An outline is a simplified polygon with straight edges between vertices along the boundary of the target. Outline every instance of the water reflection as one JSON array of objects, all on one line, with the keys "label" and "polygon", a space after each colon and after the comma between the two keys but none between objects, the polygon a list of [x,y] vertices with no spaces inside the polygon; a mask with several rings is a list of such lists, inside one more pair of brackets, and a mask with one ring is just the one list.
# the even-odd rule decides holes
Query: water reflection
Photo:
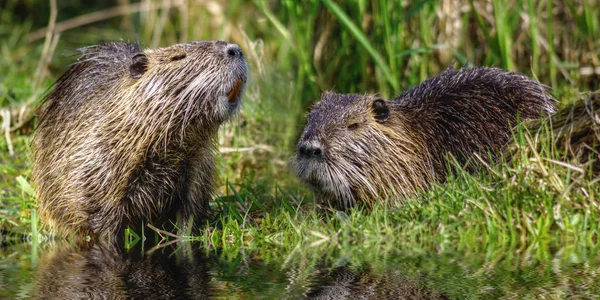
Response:
[{"label": "water reflection", "polygon": [[400,271],[378,274],[365,265],[359,268],[338,263],[334,266],[324,263],[294,264],[283,268],[280,260],[266,261],[257,253],[249,254],[239,253],[228,259],[220,250],[206,252],[195,244],[186,243],[162,248],[157,251],[144,253],[140,248],[127,250],[115,244],[105,243],[96,244],[84,249],[72,244],[64,243],[51,248],[42,255],[37,269],[36,286],[32,294],[37,299],[203,299],[217,297],[248,297],[300,299],[372,299],[393,298],[416,299],[448,299],[443,295],[430,290],[407,277]]},{"label": "water reflection", "polygon": [[489,245],[485,247],[461,248],[418,247],[406,248],[364,248],[357,246],[337,247],[277,246],[263,243],[258,247],[205,248],[205,243],[178,243],[150,252],[150,247],[126,249],[114,244],[103,243],[90,246],[86,249],[65,243],[27,249],[28,244],[17,245],[11,254],[8,247],[0,251],[0,298],[77,299],[85,298],[136,299],[256,298],[269,299],[387,299],[391,298],[418,299],[527,299],[550,298],[600,299],[600,252],[597,247],[580,247],[568,246],[561,248],[548,247],[544,244],[534,244],[527,248],[516,248]]},{"label": "water reflection", "polygon": [[305,298],[310,299],[449,299],[446,295],[430,290],[425,287],[414,280],[409,278],[399,270],[391,271],[381,274],[374,273],[368,266],[358,269],[346,266],[329,267],[321,266],[316,268],[317,271],[311,276],[310,283],[307,290],[304,294]]},{"label": "water reflection", "polygon": [[114,244],[102,243],[93,245],[88,249],[82,249],[72,244],[61,244],[42,255],[38,269],[38,282],[33,296],[38,299],[169,299],[177,298],[204,299],[210,296],[211,279],[207,262],[209,258],[191,249],[177,249],[168,247],[145,256],[136,249],[125,251]]}]

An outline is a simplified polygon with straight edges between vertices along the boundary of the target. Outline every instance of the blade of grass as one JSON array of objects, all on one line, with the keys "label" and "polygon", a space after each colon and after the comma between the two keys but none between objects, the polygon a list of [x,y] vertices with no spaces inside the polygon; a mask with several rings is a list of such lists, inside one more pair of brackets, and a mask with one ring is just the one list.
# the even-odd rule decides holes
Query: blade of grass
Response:
[{"label": "blade of grass", "polygon": [[384,76],[388,82],[395,90],[399,90],[399,84],[393,75],[390,69],[384,62],[383,58],[375,49],[364,34],[338,5],[329,0],[321,0],[324,5],[339,19],[342,25],[348,29],[357,40],[369,53],[377,65],[381,70]]}]

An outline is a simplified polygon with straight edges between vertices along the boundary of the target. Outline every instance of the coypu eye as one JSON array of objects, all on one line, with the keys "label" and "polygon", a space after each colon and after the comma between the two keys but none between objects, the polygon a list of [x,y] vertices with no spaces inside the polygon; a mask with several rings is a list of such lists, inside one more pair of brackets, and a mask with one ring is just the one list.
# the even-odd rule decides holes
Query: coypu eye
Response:
[{"label": "coypu eye", "polygon": [[349,125],[346,127],[350,130],[354,130],[358,128],[358,123],[353,123]]},{"label": "coypu eye", "polygon": [[136,79],[141,77],[147,70],[148,60],[145,54],[141,53],[140,54],[136,54],[132,59],[132,63],[129,68],[130,74],[132,78]]},{"label": "coypu eye", "polygon": [[184,59],[186,56],[186,55],[184,52],[183,54],[179,54],[170,58],[171,61],[176,61]]},{"label": "coypu eye", "polygon": [[389,112],[390,112],[389,108],[384,100],[380,98],[377,98],[373,103],[372,107],[374,114],[375,119],[378,123],[382,123],[386,122],[389,118]]}]

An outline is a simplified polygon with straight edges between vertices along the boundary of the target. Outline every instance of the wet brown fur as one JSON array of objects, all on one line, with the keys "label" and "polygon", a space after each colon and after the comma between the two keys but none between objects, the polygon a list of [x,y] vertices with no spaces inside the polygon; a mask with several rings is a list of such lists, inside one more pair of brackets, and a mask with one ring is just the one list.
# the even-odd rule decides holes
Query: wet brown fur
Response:
[{"label": "wet brown fur", "polygon": [[372,95],[325,93],[308,115],[308,122],[298,145],[298,152],[292,162],[299,177],[313,187],[321,201],[340,209],[350,208],[359,202],[369,207],[378,199],[388,199],[393,203],[446,178],[448,169],[446,157],[451,154],[463,166],[476,155],[485,159],[498,153],[511,138],[511,128],[520,120],[535,119],[545,116],[554,111],[555,100],[548,92],[547,87],[523,75],[495,68],[472,67],[455,70],[450,68],[438,76],[431,78],[401,94],[389,102]]},{"label": "wet brown fur", "polygon": [[[44,102],[39,113],[40,122],[34,139],[35,157],[33,177],[36,184],[37,199],[44,221],[61,234],[78,232],[83,234],[116,233],[127,226],[138,226],[142,221],[151,222],[158,226],[179,216],[185,225],[192,217],[201,222],[207,211],[213,187],[217,129],[238,109],[239,101],[247,75],[247,65],[238,46],[221,41],[198,41],[157,49],[140,50],[136,45],[125,43],[110,43],[80,49],[81,57],[56,83]],[[236,90],[235,101],[228,102],[227,94]]]}]

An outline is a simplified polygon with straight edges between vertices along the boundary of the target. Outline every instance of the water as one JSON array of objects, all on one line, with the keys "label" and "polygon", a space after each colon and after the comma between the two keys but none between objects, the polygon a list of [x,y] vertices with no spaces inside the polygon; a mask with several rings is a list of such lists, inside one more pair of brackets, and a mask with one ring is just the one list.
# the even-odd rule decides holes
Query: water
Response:
[{"label": "water", "polygon": [[364,249],[359,246],[322,245],[316,248],[308,245],[280,246],[263,244],[256,248],[232,247],[225,249],[206,248],[200,243],[181,242],[153,248],[136,244],[131,250],[109,243],[96,244],[85,249],[66,242],[33,247],[29,243],[5,244],[0,253],[0,298],[13,299],[37,298],[42,299],[193,299],[220,298],[315,299],[515,299],[600,299],[600,255],[596,248],[577,248],[573,246],[554,248],[541,244],[518,248],[506,248],[491,246],[465,248],[407,245],[396,248]]}]

